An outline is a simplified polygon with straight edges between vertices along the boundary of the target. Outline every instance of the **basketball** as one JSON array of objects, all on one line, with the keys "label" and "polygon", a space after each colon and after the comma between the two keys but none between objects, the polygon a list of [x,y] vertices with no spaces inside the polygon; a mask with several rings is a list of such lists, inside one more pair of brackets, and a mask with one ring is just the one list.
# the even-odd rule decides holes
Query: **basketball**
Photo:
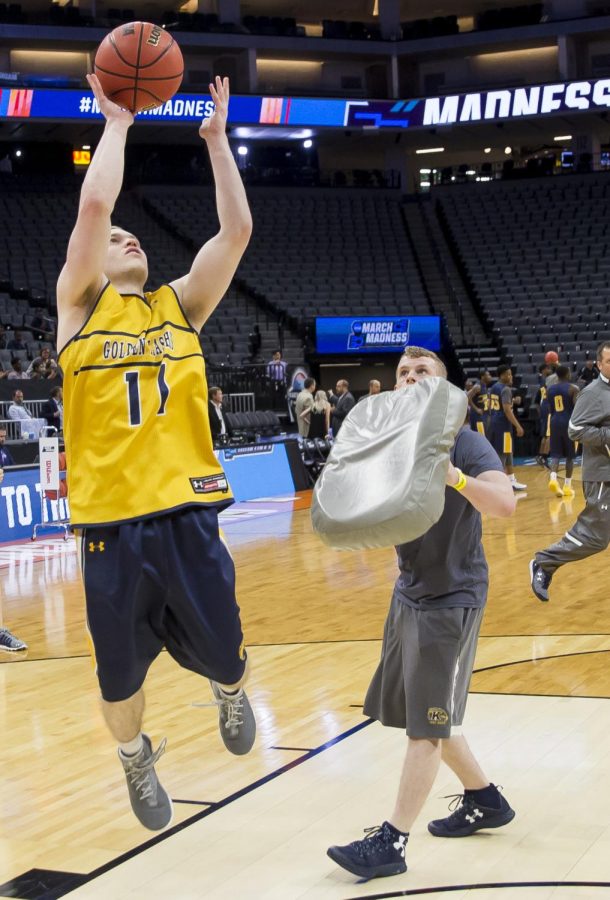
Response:
[{"label": "basketball", "polygon": [[559,360],[558,354],[554,351],[548,351],[545,355],[544,359],[547,364],[558,364]]},{"label": "basketball", "polygon": [[173,37],[159,26],[145,22],[131,22],[117,27],[104,38],[96,53],[94,69],[106,96],[116,104],[135,113],[158,106],[171,99],[178,90],[182,81],[184,66],[181,50]]}]

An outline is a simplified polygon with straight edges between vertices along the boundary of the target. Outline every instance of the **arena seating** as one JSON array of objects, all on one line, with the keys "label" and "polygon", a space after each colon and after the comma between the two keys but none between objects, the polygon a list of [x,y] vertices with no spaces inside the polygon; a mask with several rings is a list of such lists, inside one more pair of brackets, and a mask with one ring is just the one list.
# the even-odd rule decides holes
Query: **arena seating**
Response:
[{"label": "arena seating", "polygon": [[[383,190],[284,189],[252,187],[247,191],[255,224],[252,240],[238,271],[239,277],[248,285],[262,293],[273,306],[296,321],[314,315],[431,313],[407,236],[397,193]],[[217,226],[213,191],[204,187],[143,188],[148,203],[171,222],[176,232],[193,241],[202,231],[210,233]]]},{"label": "arena seating", "polygon": [[252,412],[231,413],[227,411],[224,416],[232,443],[244,442],[254,440],[259,436],[269,436],[281,434],[282,426],[277,414],[273,411],[256,411]]},{"label": "arena seating", "polygon": [[[22,330],[27,347],[26,358],[33,358],[43,346],[52,346],[48,341],[37,341],[28,328],[34,309],[41,307],[55,321],[55,288],[77,212],[79,180],[59,178],[55,183],[4,177],[0,189],[0,321],[7,327]],[[209,365],[240,365],[250,358],[249,335],[257,323],[262,336],[261,359],[267,361],[279,344],[277,319],[262,312],[255,302],[231,286],[218,311],[207,322],[200,340]],[[137,235],[147,253],[150,271],[149,285],[156,286],[188,272],[194,255],[191,249],[171,234],[143,208],[136,194],[125,193],[119,199],[112,221]],[[200,220],[193,223],[193,235],[199,245],[218,228],[214,211],[205,228]],[[302,361],[301,340],[287,333],[284,338],[286,361]],[[14,354],[0,349],[0,361],[5,368]]]},{"label": "arena seating", "polygon": [[444,218],[477,298],[493,329],[499,345],[531,393],[537,388],[537,368],[547,350],[558,350],[561,359],[575,370],[593,353],[597,342],[610,336],[610,309],[608,303],[610,268],[607,246],[610,229],[607,212],[610,195],[610,178],[605,173],[505,183],[499,182],[438,188],[435,193],[438,214]]}]

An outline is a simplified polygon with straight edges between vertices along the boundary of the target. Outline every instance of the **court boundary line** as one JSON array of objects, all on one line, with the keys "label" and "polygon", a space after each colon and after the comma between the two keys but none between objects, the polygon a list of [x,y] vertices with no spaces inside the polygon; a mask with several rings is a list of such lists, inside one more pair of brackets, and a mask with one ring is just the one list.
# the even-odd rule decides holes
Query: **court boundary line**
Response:
[{"label": "court boundary line", "polygon": [[610,888],[610,882],[564,881],[530,881],[532,882],[481,883],[441,886],[426,888],[415,888],[369,895],[361,895],[345,900],[388,900],[392,898],[434,894],[467,890],[502,889],[511,888],[546,887],[583,887]]},{"label": "court boundary line", "polygon": [[[473,670],[473,675],[515,665],[530,664],[553,659],[562,659],[570,657],[585,655],[590,655],[606,653],[610,653],[610,649],[598,649],[600,650],[578,651],[562,654],[555,654],[547,656],[541,656],[531,659],[517,660],[510,662],[501,663],[479,668]],[[565,696],[575,696],[569,694]]]}]

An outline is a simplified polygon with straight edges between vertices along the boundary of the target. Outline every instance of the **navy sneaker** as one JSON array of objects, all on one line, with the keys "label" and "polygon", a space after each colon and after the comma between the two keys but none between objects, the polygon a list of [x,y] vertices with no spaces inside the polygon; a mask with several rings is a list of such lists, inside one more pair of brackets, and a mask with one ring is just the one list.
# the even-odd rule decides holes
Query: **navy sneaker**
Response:
[{"label": "navy sneaker", "polygon": [[28,649],[27,644],[11,633],[8,629],[0,628],[0,649],[10,652],[14,652],[23,651]]},{"label": "navy sneaker", "polygon": [[548,589],[552,580],[552,575],[544,570],[540,564],[538,564],[534,558],[530,562],[530,579],[533,592],[538,599],[544,602],[549,601]]},{"label": "navy sneaker", "polygon": [[482,829],[497,828],[507,824],[514,818],[515,813],[503,796],[499,793],[501,803],[500,807],[486,807],[479,804],[470,792],[463,795],[455,795],[449,807],[450,809],[457,804],[457,808],[448,817],[430,822],[427,828],[432,835],[440,837],[463,837],[468,836]]},{"label": "navy sneaker", "polygon": [[366,839],[356,841],[344,846],[331,846],[327,851],[327,855],[337,864],[351,873],[362,878],[369,879],[400,874],[406,872],[405,852],[408,835],[403,834],[386,821],[380,826],[365,829]]}]

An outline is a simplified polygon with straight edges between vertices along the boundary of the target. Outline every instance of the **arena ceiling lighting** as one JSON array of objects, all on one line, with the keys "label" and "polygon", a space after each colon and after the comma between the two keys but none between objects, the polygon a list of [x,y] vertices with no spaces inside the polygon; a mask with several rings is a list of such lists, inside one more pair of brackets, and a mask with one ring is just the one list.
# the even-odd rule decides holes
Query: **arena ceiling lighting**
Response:
[{"label": "arena ceiling lighting", "polygon": [[248,154],[248,149],[245,145],[242,145],[238,146],[237,151],[238,155],[244,157]]},{"label": "arena ceiling lighting", "polygon": [[506,146],[504,150],[504,151],[506,155],[510,155],[512,152],[512,147],[508,146]]},{"label": "arena ceiling lighting", "polygon": [[483,149],[485,154],[489,154],[491,152],[491,148],[489,147]]},{"label": "arena ceiling lighting", "polygon": [[303,146],[305,149],[309,149],[313,146],[313,142],[311,139],[307,139],[303,141]]},{"label": "arena ceiling lighting", "polygon": [[572,140],[572,135],[564,135],[562,136],[557,136],[552,139],[555,141],[567,141]]},{"label": "arena ceiling lighting", "polygon": [[432,153],[437,153],[444,152],[445,148],[443,147],[437,147],[433,148],[429,148],[419,149],[414,152],[419,155],[423,154]]}]

